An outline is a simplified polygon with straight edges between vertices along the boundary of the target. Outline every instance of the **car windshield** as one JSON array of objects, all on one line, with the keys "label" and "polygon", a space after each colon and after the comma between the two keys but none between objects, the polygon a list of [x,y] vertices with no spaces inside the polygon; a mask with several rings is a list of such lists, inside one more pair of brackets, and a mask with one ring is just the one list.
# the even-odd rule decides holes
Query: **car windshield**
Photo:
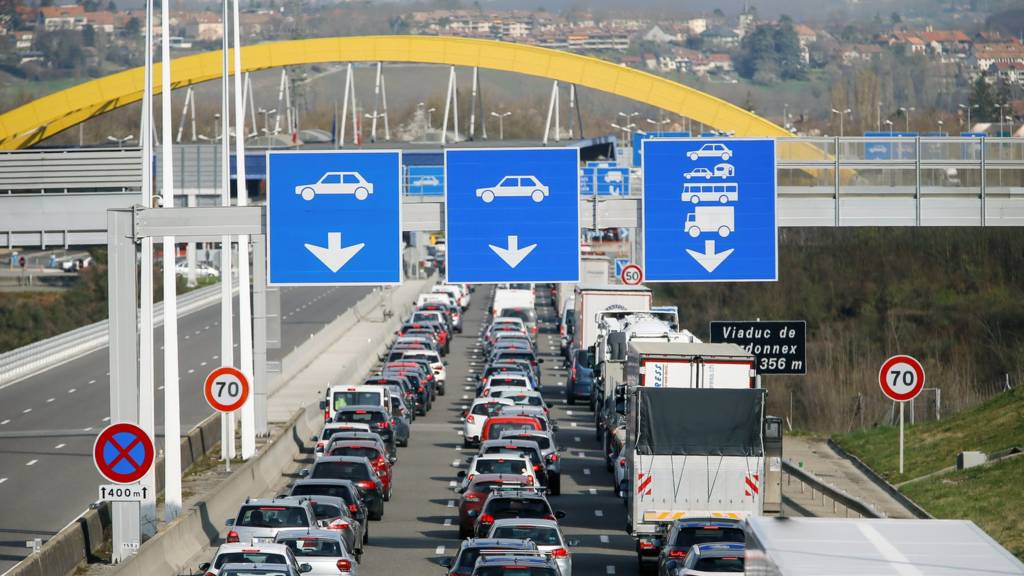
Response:
[{"label": "car windshield", "polygon": [[743,530],[738,528],[727,528],[710,526],[695,528],[683,528],[678,531],[673,546],[688,549],[693,545],[711,542],[738,542],[743,543],[745,539]]},{"label": "car windshield", "polygon": [[298,507],[278,506],[244,506],[235,525],[245,527],[268,528],[307,527],[309,523],[304,509]]},{"label": "car windshield", "polygon": [[335,416],[334,421],[339,422],[379,423],[385,421],[385,416],[382,411],[374,410],[350,410],[338,412]]},{"label": "car windshield", "polygon": [[531,365],[535,360],[533,353],[526,352],[502,351],[498,353],[497,358],[502,361],[517,360],[525,360],[531,362]]},{"label": "car windshield", "polygon": [[346,391],[344,392],[335,392],[333,395],[333,409],[338,410],[347,406],[368,405],[372,406],[381,404],[381,392],[358,392]]},{"label": "car windshield", "polygon": [[476,415],[485,415],[489,417],[492,416],[499,411],[503,404],[495,402],[483,403],[474,405],[471,410],[471,414]]},{"label": "car windshield", "polygon": [[355,504],[355,498],[347,486],[343,486],[324,484],[301,484],[293,487],[291,491],[291,496],[313,496],[322,495],[342,498],[348,504]]},{"label": "car windshield", "polygon": [[[537,436],[531,435],[521,436],[520,439],[528,440],[536,442],[541,450],[547,450],[551,445],[550,439],[546,436],[538,435]],[[516,438],[516,436],[512,436],[512,438]]]},{"label": "car windshield", "polygon": [[299,537],[301,538],[289,538],[278,541],[288,546],[296,557],[339,557],[343,556],[341,542],[320,538]]},{"label": "car windshield", "polygon": [[577,366],[586,369],[590,369],[589,358],[587,352],[582,350],[577,350],[575,357],[575,362]]},{"label": "car windshield", "polygon": [[221,572],[219,576],[289,576],[289,571],[260,569],[232,569]]},{"label": "car windshield", "polygon": [[536,406],[539,407],[543,406],[543,399],[538,396],[534,396],[519,394],[521,395],[506,395],[501,397],[512,400],[515,404],[520,405]]},{"label": "car windshield", "polygon": [[475,470],[477,474],[522,474],[526,469],[526,463],[520,460],[500,459],[482,459],[477,461]]},{"label": "car windshield", "polygon": [[538,526],[498,526],[493,530],[491,538],[531,539],[539,546],[561,546],[561,540],[558,531],[554,527]]},{"label": "car windshield", "polygon": [[491,424],[489,432],[489,437],[494,438],[500,437],[502,432],[513,430],[535,430],[539,427],[527,422],[504,422]]},{"label": "car windshield", "polygon": [[315,464],[311,477],[314,478],[329,478],[359,480],[369,480],[371,477],[367,466],[362,462],[330,461],[328,462],[319,462]]},{"label": "car windshield", "polygon": [[372,461],[380,456],[379,451],[375,448],[370,447],[348,446],[336,446],[331,449],[330,456],[349,456],[366,458]]},{"label": "car windshield", "polygon": [[740,556],[735,557],[711,558],[702,558],[697,561],[693,569],[697,571],[714,573],[719,572],[735,573],[742,574],[744,571],[744,559]]},{"label": "car windshield", "polygon": [[489,381],[489,386],[518,386],[525,387],[529,385],[526,379],[521,377],[511,377],[503,375],[492,377]]},{"label": "car windshield", "polygon": [[550,509],[546,501],[542,498],[495,498],[490,503],[486,512],[491,514],[496,517],[535,517],[539,518],[550,515]]},{"label": "car windshield", "polygon": [[219,568],[225,564],[238,563],[251,563],[280,564],[284,565],[288,562],[283,554],[256,552],[228,552],[217,556],[214,565],[215,568]]},{"label": "car windshield", "polygon": [[521,454],[529,458],[533,464],[539,464],[540,462],[539,455],[534,451],[528,448],[520,447],[509,447],[502,445],[498,446],[491,446],[486,449],[485,454],[504,454],[515,455],[517,456]]}]

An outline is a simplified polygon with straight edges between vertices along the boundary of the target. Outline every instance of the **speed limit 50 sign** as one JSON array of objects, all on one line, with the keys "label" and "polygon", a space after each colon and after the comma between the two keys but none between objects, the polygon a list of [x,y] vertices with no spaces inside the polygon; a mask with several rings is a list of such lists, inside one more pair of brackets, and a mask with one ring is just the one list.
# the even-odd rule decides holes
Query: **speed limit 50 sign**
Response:
[{"label": "speed limit 50 sign", "polygon": [[640,285],[643,281],[643,272],[639,265],[635,264],[629,264],[624,266],[620,275],[621,282],[626,285]]},{"label": "speed limit 50 sign", "polygon": [[204,387],[204,396],[209,405],[215,410],[221,412],[234,412],[244,405],[248,397],[250,389],[248,381],[242,372],[232,367],[220,367],[211,372],[206,379]]},{"label": "speed limit 50 sign", "polygon": [[897,355],[890,358],[883,363],[879,373],[879,383],[884,394],[892,400],[902,402],[912,400],[922,391],[925,381],[925,372],[920,362],[908,355]]}]

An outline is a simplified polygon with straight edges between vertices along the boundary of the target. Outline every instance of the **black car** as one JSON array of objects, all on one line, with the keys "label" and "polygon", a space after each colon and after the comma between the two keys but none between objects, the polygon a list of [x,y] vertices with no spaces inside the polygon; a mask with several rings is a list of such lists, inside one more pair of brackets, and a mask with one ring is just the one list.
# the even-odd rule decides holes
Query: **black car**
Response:
[{"label": "black car", "polygon": [[583,350],[576,350],[574,356],[565,390],[567,404],[572,405],[578,400],[584,400],[589,401],[591,397],[592,388],[594,384],[594,375],[593,370],[590,364],[587,352]]},{"label": "black car", "polygon": [[381,406],[350,406],[337,409],[333,422],[345,422],[364,423],[369,425],[372,431],[378,434],[387,446],[389,454],[396,454],[396,440],[394,432],[395,422],[390,412]]},{"label": "black car", "polygon": [[536,490],[528,489],[514,489],[506,490],[498,489],[492,491],[483,504],[475,525],[476,537],[486,537],[495,520],[505,518],[521,518],[560,519],[565,517],[565,513],[561,511],[553,511],[546,497]]},{"label": "black car", "polygon": [[404,379],[407,384],[407,388],[413,392],[412,398],[416,411],[418,415],[426,415],[432,407],[432,397],[430,391],[423,382],[420,374],[412,368],[402,368],[388,367],[383,370],[382,375],[385,378],[398,379]]},{"label": "black car", "polygon": [[311,479],[334,479],[351,480],[358,490],[361,498],[365,503],[371,520],[379,520],[383,519],[385,495],[383,483],[367,458],[350,456],[325,456],[316,460],[312,468],[302,472]]},{"label": "black car", "polygon": [[441,565],[448,569],[448,576],[470,576],[480,556],[482,551],[534,551],[538,549],[536,544],[530,540],[482,538],[470,538],[462,542],[456,556],[452,558],[445,558],[441,560]]},{"label": "black car", "polygon": [[744,543],[745,537],[740,520],[712,518],[692,518],[677,521],[673,524],[666,537],[656,559],[657,563],[658,576],[674,576],[683,564],[689,551],[693,545],[714,542],[733,542]]}]

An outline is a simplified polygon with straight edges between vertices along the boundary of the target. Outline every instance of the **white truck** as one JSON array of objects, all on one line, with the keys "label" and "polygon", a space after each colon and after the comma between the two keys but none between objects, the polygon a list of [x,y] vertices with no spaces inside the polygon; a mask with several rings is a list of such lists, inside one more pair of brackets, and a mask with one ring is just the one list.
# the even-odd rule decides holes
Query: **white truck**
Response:
[{"label": "white truck", "polygon": [[622,310],[645,311],[650,310],[653,298],[650,289],[642,286],[623,286],[604,284],[582,284],[576,287],[574,303],[575,326],[572,347],[579,350],[586,350],[595,345],[598,334],[598,313],[607,310]]},{"label": "white truck", "polygon": [[632,387],[699,388],[755,388],[755,357],[736,344],[722,343],[658,342],[631,342],[628,347],[625,374],[626,385]]},{"label": "white truck", "polygon": [[499,316],[502,309],[519,308],[528,308],[533,309],[535,306],[535,296],[532,289],[510,288],[499,287],[495,291],[494,297],[491,309],[492,316]]}]

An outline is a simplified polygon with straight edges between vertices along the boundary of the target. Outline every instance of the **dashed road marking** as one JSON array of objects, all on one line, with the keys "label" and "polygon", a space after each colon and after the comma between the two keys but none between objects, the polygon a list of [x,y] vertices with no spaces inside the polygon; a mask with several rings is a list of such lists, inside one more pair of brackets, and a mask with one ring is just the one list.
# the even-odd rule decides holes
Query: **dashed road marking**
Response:
[{"label": "dashed road marking", "polygon": [[596,495],[598,494],[598,490],[595,488],[590,488],[588,491],[590,495]]},{"label": "dashed road marking", "polygon": [[460,465],[460,461],[458,460],[453,460],[452,463],[452,467],[459,467]]},{"label": "dashed road marking", "polygon": [[583,474],[589,476],[591,473],[590,469],[588,468],[584,468],[583,470]]},{"label": "dashed road marking", "polygon": [[577,452],[578,457],[582,458],[585,457],[585,453],[583,452]]},{"label": "dashed road marking", "polygon": [[110,421],[110,417],[108,416],[109,417],[105,417],[100,421],[106,422]]},{"label": "dashed road marking", "polygon": [[609,536],[605,535],[600,535],[600,541],[602,544],[606,544],[610,543],[610,539]]},{"label": "dashed road marking", "polygon": [[572,422],[570,423],[573,428],[577,427],[577,422]]},{"label": "dashed road marking", "polygon": [[603,517],[604,515],[603,511],[601,510],[594,510],[594,513],[595,517]]},{"label": "dashed road marking", "polygon": [[6,419],[1,422],[0,421],[0,425],[5,425],[9,423],[10,421],[10,419]]},{"label": "dashed road marking", "polygon": [[573,411],[571,410],[567,410],[566,413],[569,416],[573,416]]},{"label": "dashed road marking", "polygon": [[187,373],[190,374],[192,374],[196,371],[193,369],[188,369]]},{"label": "dashed road marking", "polygon": [[72,394],[76,392],[76,389],[74,388],[70,388],[67,393],[70,394]]},{"label": "dashed road marking", "polygon": [[607,565],[606,568],[606,574],[611,575],[617,574],[616,573],[616,571],[615,566],[611,565]]},{"label": "dashed road marking", "polygon": [[462,447],[458,445],[456,445],[454,449],[457,451],[461,451],[462,449]]},{"label": "dashed road marking", "polygon": [[581,438],[579,436],[575,436],[574,438],[574,442],[581,442]]},{"label": "dashed road marking", "polygon": [[449,488],[454,488],[458,485],[456,481],[455,480],[451,480],[449,483]]},{"label": "dashed road marking", "polygon": [[35,465],[38,461],[38,459],[34,459],[29,461],[24,465],[28,466],[32,466]]},{"label": "dashed road marking", "polygon": [[66,446],[66,444],[64,443],[59,443],[61,444],[57,444],[54,448],[56,449],[60,449]]},{"label": "dashed road marking", "polygon": [[92,430],[94,428],[90,426],[83,429],[83,431],[87,432]]},{"label": "dashed road marking", "polygon": [[30,413],[32,410],[32,408],[28,408],[22,411],[24,412],[21,413],[25,414]]},{"label": "dashed road marking", "polygon": [[449,500],[447,504],[448,509],[449,508],[453,508],[455,507],[455,503],[454,500]]},{"label": "dashed road marking", "polygon": [[443,545],[439,545],[435,550],[435,555],[442,556],[445,554],[445,546]]},{"label": "dashed road marking", "polygon": [[0,478],[0,484],[2,484],[8,480],[8,478],[4,477],[5,478]]},{"label": "dashed road marking", "polygon": [[[90,380],[89,380],[88,384],[93,384],[97,381],[94,379]],[[162,350],[162,347],[161,348]]]},{"label": "dashed road marking", "polygon": [[207,364],[207,362],[206,361],[202,361],[200,364],[200,366],[206,366]]},{"label": "dashed road marking", "polygon": [[165,388],[162,384],[161,386],[157,387],[157,390],[163,390]]},{"label": "dashed road marking", "polygon": [[446,518],[444,521],[443,525],[447,527],[453,526],[452,525],[452,519],[450,518]]}]

